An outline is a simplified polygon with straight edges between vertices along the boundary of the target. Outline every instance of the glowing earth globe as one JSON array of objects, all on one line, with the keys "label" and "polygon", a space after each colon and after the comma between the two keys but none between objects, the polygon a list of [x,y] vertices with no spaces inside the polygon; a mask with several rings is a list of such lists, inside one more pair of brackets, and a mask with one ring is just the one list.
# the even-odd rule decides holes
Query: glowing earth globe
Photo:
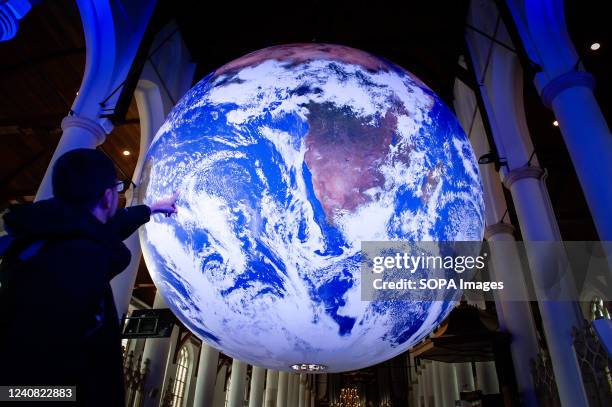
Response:
[{"label": "glowing earth globe", "polygon": [[332,372],[362,368],[394,357],[429,334],[450,313],[456,297],[438,301],[361,301],[360,246],[362,241],[482,240],[483,230],[483,203],[479,172],[468,140],[450,109],[414,75],[386,60],[352,48],[325,44],[295,44],[262,49],[230,62],[199,81],[176,105],[150,145],[141,181],[141,195],[146,204],[180,190],[177,216],[153,218],[140,232],[146,265],[166,302],[180,320],[205,342],[230,356],[253,365],[289,371],[294,364],[322,365]]}]

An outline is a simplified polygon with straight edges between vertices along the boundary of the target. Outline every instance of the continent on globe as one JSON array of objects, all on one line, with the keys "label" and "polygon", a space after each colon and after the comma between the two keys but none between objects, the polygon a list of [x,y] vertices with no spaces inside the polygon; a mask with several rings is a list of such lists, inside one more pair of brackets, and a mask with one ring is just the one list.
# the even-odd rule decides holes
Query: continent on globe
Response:
[{"label": "continent on globe", "polygon": [[384,179],[378,168],[382,164],[391,144],[397,121],[392,111],[388,111],[376,124],[370,125],[362,119],[353,115],[349,109],[338,110],[332,103],[318,104],[313,103],[308,106],[308,123],[309,129],[305,137],[305,163],[312,175],[312,181],[316,198],[320,201],[327,216],[332,219],[335,211],[344,210],[352,211],[359,206],[375,198],[366,193],[374,188],[382,186]]},{"label": "continent on globe", "polygon": [[[201,339],[230,356],[253,365],[288,371],[296,364],[323,365],[328,373],[367,367],[398,355],[425,337],[448,315],[457,299],[451,295],[443,300],[361,301],[361,241],[482,241],[484,227],[482,189],[472,148],[450,109],[421,81],[403,68],[369,53],[344,46],[325,44],[293,44],[266,48],[234,60],[203,78],[178,102],[155,137],[148,152],[141,182],[143,201],[149,203],[176,190],[180,191],[178,216],[151,220],[141,230],[142,251],[154,282],[175,315]],[[418,270],[412,278],[428,278],[424,270]]]}]

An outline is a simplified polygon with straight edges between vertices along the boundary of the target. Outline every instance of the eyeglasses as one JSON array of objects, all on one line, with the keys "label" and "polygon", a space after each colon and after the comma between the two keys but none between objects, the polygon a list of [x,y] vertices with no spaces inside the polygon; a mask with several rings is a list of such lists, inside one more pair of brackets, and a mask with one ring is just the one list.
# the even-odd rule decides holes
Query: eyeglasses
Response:
[{"label": "eyeglasses", "polygon": [[131,185],[134,187],[136,187],[135,183],[130,180],[120,180],[122,181],[117,181],[114,185],[115,188],[117,192],[123,192],[127,190],[130,186]]}]

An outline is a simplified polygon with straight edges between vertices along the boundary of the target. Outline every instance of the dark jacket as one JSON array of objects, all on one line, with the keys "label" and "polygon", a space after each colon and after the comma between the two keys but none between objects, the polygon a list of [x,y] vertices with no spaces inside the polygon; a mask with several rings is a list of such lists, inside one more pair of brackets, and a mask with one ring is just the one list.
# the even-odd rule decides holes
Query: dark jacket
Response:
[{"label": "dark jacket", "polygon": [[4,217],[5,226],[14,239],[2,258],[0,272],[0,385],[76,385],[77,404],[89,406],[124,406],[124,394],[119,321],[109,281],[129,265],[130,253],[122,241],[150,218],[150,209],[144,205],[119,210],[110,222],[103,224],[87,211],[75,208],[54,199],[12,208]]}]

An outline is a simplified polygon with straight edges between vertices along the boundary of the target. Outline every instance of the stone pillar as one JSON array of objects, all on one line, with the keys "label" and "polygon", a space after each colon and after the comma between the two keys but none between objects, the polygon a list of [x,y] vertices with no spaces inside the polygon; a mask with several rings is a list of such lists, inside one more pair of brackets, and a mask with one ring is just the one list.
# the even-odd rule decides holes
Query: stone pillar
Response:
[{"label": "stone pillar", "polygon": [[316,375],[318,384],[316,390],[317,395],[317,399],[322,399],[326,396],[327,392],[327,388],[328,374],[326,373]]},{"label": "stone pillar", "polygon": [[310,396],[311,394],[309,386],[305,386],[304,393],[304,406],[306,407],[310,407]]},{"label": "stone pillar", "polygon": [[253,366],[252,372],[249,401],[249,407],[261,407],[263,403],[264,381],[265,381],[266,369],[261,367]]},{"label": "stone pillar", "polygon": [[442,395],[442,405],[446,407],[447,406],[455,406],[455,401],[459,399],[458,387],[457,386],[457,381],[454,364],[450,363],[440,363],[440,376]]},{"label": "stone pillar", "polygon": [[[523,372],[531,372],[530,360],[536,358],[538,351],[537,337],[524,278],[516,278],[528,275],[522,272],[524,266],[521,261],[511,225],[503,222],[507,212],[507,204],[499,174],[492,165],[482,165],[480,171],[484,193],[486,230],[485,239],[491,243],[489,260],[491,279],[504,282],[504,289],[493,292],[501,331],[508,331],[512,336],[511,349],[513,364],[515,368],[518,389],[523,405],[533,407],[538,406],[531,375]],[[480,112],[474,117],[473,113],[478,106],[473,91],[461,82],[455,81],[455,111],[466,132],[471,131],[470,140],[477,158],[491,151]],[[493,130],[493,137],[497,136],[496,145],[500,157],[506,157],[505,147],[501,136],[502,132],[498,128],[489,99],[485,98],[486,92],[482,91],[484,97],[489,103],[485,105]],[[527,146],[520,150],[516,145],[508,149],[515,161],[521,164],[528,160],[530,148]],[[482,22],[485,18],[478,18],[477,21]],[[510,127],[504,124],[505,129]]]},{"label": "stone pillar", "polygon": [[295,374],[294,373],[290,373],[288,374],[287,383],[288,381],[287,388],[287,401],[286,405],[289,407],[293,407],[293,395],[295,390],[294,387],[294,378]]},{"label": "stone pillar", "polygon": [[[178,335],[178,329],[175,325],[172,334],[169,338],[147,338],[145,342],[143,353],[143,360],[149,360],[149,373],[147,374],[143,389],[145,407],[157,407],[160,401],[163,396],[166,371],[168,366],[172,361],[173,354],[172,350],[177,339]],[[161,295],[157,292],[154,302],[154,308],[167,308],[167,307]]]},{"label": "stone pillar", "polygon": [[[571,281],[559,277],[557,264],[563,262],[564,254],[553,250],[544,250],[543,242],[557,242],[561,240],[553,210],[543,180],[544,173],[540,167],[530,138],[523,103],[523,77],[522,68],[516,54],[502,47],[491,47],[492,52],[485,52],[492,42],[476,33],[470,32],[466,34],[475,70],[479,72],[487,65],[490,71],[477,79],[485,85],[478,88],[487,95],[491,105],[485,106],[492,125],[495,144],[507,164],[499,171],[505,186],[511,191],[526,248],[529,265],[536,288],[536,293],[561,401],[563,405],[586,406],[586,397],[572,344],[571,330],[574,325],[578,326],[581,319],[579,309],[575,303],[567,300],[573,297]],[[546,60],[543,71],[536,76],[536,83],[544,84],[543,79],[552,79],[574,67],[578,59],[575,54],[570,56],[564,43],[569,37],[555,19],[563,17],[563,3],[557,0],[512,0],[505,2],[510,8],[530,59],[541,65]],[[493,25],[500,15],[494,3],[473,3],[471,23],[481,27],[481,21]],[[555,301],[542,289],[554,283],[562,301]],[[499,41],[509,40],[507,32],[504,27],[493,34]],[[535,37],[546,38],[538,47]],[[551,19],[535,17],[540,12]],[[517,373],[528,375],[523,371]]]},{"label": "stone pillar", "polygon": [[432,361],[425,361],[424,365],[425,369],[424,372],[426,376],[426,407],[435,407],[435,383],[434,379]]},{"label": "stone pillar", "polygon": [[289,373],[280,370],[278,380],[278,389],[276,405],[279,406],[286,406],[288,398],[288,385]]},{"label": "stone pillar", "polygon": [[429,395],[429,387],[427,369],[426,371],[427,364],[423,360],[420,367],[421,383],[421,398],[422,402],[421,403],[423,407],[428,407],[430,393]]},{"label": "stone pillar", "polygon": [[305,373],[301,373],[299,377],[299,388],[298,403],[298,407],[306,407],[305,404],[305,395],[306,391],[307,377]]},{"label": "stone pillar", "polygon": [[556,77],[548,82],[541,91],[542,98],[545,104],[553,109],[581,185],[594,222],[601,240],[612,241],[612,214],[610,210],[610,202],[612,202],[612,184],[600,181],[604,179],[612,179],[612,135],[593,93],[595,82],[594,78],[588,73],[583,71],[570,71]]},{"label": "stone pillar", "polygon": [[459,392],[466,391],[471,391],[475,390],[475,385],[472,371],[472,367],[470,362],[466,362],[462,363],[458,363],[454,364],[455,368],[456,377],[458,390]]},{"label": "stone pillar", "polygon": [[501,330],[509,332],[512,336],[511,346],[512,359],[516,374],[517,385],[522,403],[526,406],[533,407],[538,405],[531,374],[524,374],[531,371],[531,361],[536,359],[539,347],[537,340],[536,331],[528,298],[527,288],[522,278],[516,278],[517,272],[523,268],[514,236],[514,229],[512,225],[504,223],[489,224],[485,231],[485,239],[491,243],[491,276],[493,280],[504,281],[504,289],[495,291],[496,306]]},{"label": "stone pillar", "polygon": [[286,405],[289,407],[293,406],[292,405],[294,388],[294,374],[292,373],[288,373],[287,380],[287,396]]},{"label": "stone pillar", "polygon": [[0,42],[7,41],[15,37],[18,30],[19,21],[28,13],[32,6],[28,0],[5,0],[0,3]]},{"label": "stone pillar", "polygon": [[425,373],[423,368],[422,366],[418,368],[419,391],[419,395],[418,404],[416,404],[420,407],[424,407],[426,402],[427,394],[426,395],[427,390]]},{"label": "stone pillar", "polygon": [[412,405],[416,407],[420,407],[421,388],[420,383],[420,375],[417,373],[413,373],[413,379],[411,385],[411,401]]},{"label": "stone pillar", "polygon": [[[561,278],[558,265],[568,264],[564,258],[565,252],[560,253],[556,250],[542,250],[546,247],[540,242],[551,241],[560,241],[560,236],[545,186],[543,182],[544,172],[538,167],[522,167],[509,172],[503,181],[512,194],[523,237],[525,241],[528,260],[534,282],[536,294],[548,345],[558,390],[563,404],[575,406],[588,406],[580,371],[573,346],[572,328],[581,326],[582,316],[577,304],[567,299],[576,297],[571,293],[575,290],[570,272]],[[552,284],[561,301],[551,300],[551,292],[545,289]]]},{"label": "stone pillar", "polygon": [[[175,325],[172,330],[170,338],[170,346],[168,352],[168,356],[166,360],[165,369],[161,388],[165,391],[172,390],[169,386],[170,378],[174,378],[176,370],[176,364],[174,358],[177,351],[177,346],[179,342],[179,337],[180,331],[179,327]],[[162,393],[162,399],[165,394]]]},{"label": "stone pillar", "polygon": [[117,2],[77,0],[86,44],[86,63],[84,76],[76,98],[71,108],[71,112],[62,122],[63,133],[36,195],[36,200],[46,199],[52,196],[51,174],[53,166],[57,158],[66,152],[78,148],[93,148],[102,143],[112,128],[110,121],[100,117],[104,109],[113,109],[120,93],[111,94],[124,79],[129,71],[154,7],[156,3],[145,0],[134,1],[133,7],[116,10]]},{"label": "stone pillar", "polygon": [[214,397],[214,392],[217,375],[219,352],[215,349],[203,342],[201,347],[197,373],[193,407],[205,407],[212,406]]},{"label": "stone pillar", "polygon": [[492,360],[487,362],[475,362],[476,372],[476,377],[478,385],[478,389],[482,391],[484,395],[485,394],[495,394],[499,393],[499,386],[497,378],[497,374],[495,368],[495,364]]},{"label": "stone pillar", "polygon": [[[138,109],[140,122],[140,143],[138,160],[133,175],[132,180],[136,185],[140,185],[141,174],[149,147],[156,133],[174,104],[173,100],[177,100],[189,90],[195,67],[191,61],[191,57],[178,31],[162,45],[161,41],[166,40],[172,31],[176,30],[175,23],[169,23],[157,35],[150,49],[158,49],[152,60],[156,67],[154,70],[149,60],[144,66],[134,93],[134,97]],[[132,254],[131,262],[125,270],[113,279],[112,286],[119,316],[126,312],[132,293],[141,257],[141,251],[138,233],[134,233],[124,242]],[[139,189],[131,187],[126,193],[126,206],[136,205],[142,201]]]},{"label": "stone pillar", "polygon": [[299,389],[300,383],[299,385],[300,378],[299,374],[293,374],[292,376],[293,388],[292,393],[292,397],[290,401],[290,406],[294,407],[298,407],[299,401]]},{"label": "stone pillar", "polygon": [[573,45],[566,25],[562,0],[516,0],[508,2],[524,46],[531,60],[539,64],[541,71],[535,77],[534,81],[545,105],[553,110],[583,190],[601,240],[612,241],[612,215],[608,204],[612,201],[612,184],[600,181],[612,178],[612,138],[609,127],[593,94],[595,83],[593,76],[581,69],[580,58]]},{"label": "stone pillar", "polygon": [[315,390],[314,375],[309,373],[308,378],[308,385],[306,389],[306,407],[310,407],[314,401],[314,388]]},{"label": "stone pillar", "polygon": [[276,402],[278,390],[278,378],[280,372],[268,369],[266,378],[265,401],[265,407],[276,407]]},{"label": "stone pillar", "polygon": [[432,371],[433,380],[434,400],[434,407],[444,407],[443,400],[443,390],[441,380],[441,373],[440,362],[432,361],[431,365]]},{"label": "stone pillar", "polygon": [[246,377],[247,369],[247,364],[236,359],[233,359],[230,381],[228,392],[229,392],[228,407],[243,407],[245,396]]},{"label": "stone pillar", "polygon": [[[163,105],[158,86],[147,80],[140,79],[134,92],[134,99],[138,109],[140,125],[140,143],[138,159],[132,179],[138,185],[148,149],[155,134],[163,122],[166,113]],[[110,282],[112,287],[119,318],[126,313],[127,307],[130,301],[141,258],[141,250],[138,232],[135,232],[124,241],[131,254],[130,265]],[[139,203],[139,190],[130,186],[125,195],[126,199],[126,206],[131,206]]]},{"label": "stone pillar", "polygon": [[[217,375],[214,391],[213,403],[213,407],[225,407],[226,383],[226,379],[228,366],[224,363],[219,370],[219,372]],[[201,407],[197,405],[193,407]]]},{"label": "stone pillar", "polygon": [[[112,126],[108,120],[93,119],[85,116],[78,116],[75,112],[63,119],[61,123],[62,135],[53,155],[50,163],[37,192],[35,199],[36,201],[51,198],[52,196],[52,186],[51,179],[53,166],[58,158],[65,153],[72,150],[82,148],[94,149],[105,141],[107,134],[112,130]],[[104,128],[101,123],[105,124]]]}]

